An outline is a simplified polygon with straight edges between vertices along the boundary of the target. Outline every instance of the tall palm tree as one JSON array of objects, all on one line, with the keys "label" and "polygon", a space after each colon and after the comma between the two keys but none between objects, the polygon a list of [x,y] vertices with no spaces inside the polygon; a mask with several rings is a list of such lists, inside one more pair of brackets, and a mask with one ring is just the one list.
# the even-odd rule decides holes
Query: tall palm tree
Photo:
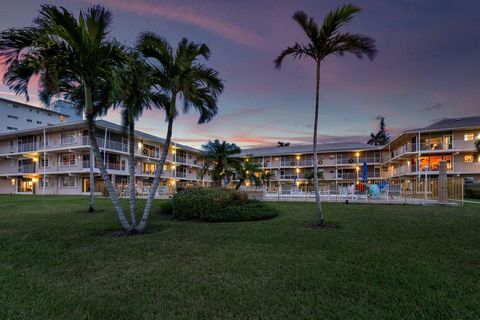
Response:
[{"label": "tall palm tree", "polygon": [[129,188],[130,210],[130,223],[135,229],[137,225],[136,218],[135,171],[136,162],[135,159],[135,123],[141,116],[145,110],[149,110],[153,107],[165,109],[168,102],[168,98],[156,89],[151,67],[141,58],[138,52],[129,50],[125,63],[116,69],[113,84],[112,97],[114,108],[121,108],[122,123],[127,132],[128,137],[129,165]]},{"label": "tall palm tree", "polygon": [[[308,39],[308,43],[304,45],[296,42],[293,46],[288,47],[281,52],[274,62],[276,68],[280,69],[283,61],[285,57],[290,56],[294,59],[310,58],[316,63],[316,99],[314,121],[313,146],[313,160],[314,172],[318,172],[317,146],[320,76],[321,65],[327,57],[333,55],[342,56],[346,53],[351,53],[360,58],[366,56],[372,61],[377,52],[374,39],[363,35],[346,32],[344,33],[340,32],[340,28],[350,21],[353,17],[361,9],[353,5],[349,4],[339,7],[327,14],[321,25],[317,24],[314,19],[310,17],[303,11],[298,11],[294,13],[293,18],[304,31]],[[316,199],[316,209],[319,221],[319,227],[324,226],[324,218],[320,198],[318,183],[318,177],[314,174],[314,184]]]},{"label": "tall palm tree", "polygon": [[225,141],[221,142],[217,139],[213,141],[210,141],[202,146],[203,150],[203,156],[205,160],[205,165],[213,167],[212,172],[212,179],[215,186],[221,187],[223,178],[228,177],[228,172],[232,172],[235,168],[239,168],[238,167],[241,162],[241,160],[237,155],[241,153],[241,149],[234,143],[228,143]]},{"label": "tall palm tree", "polygon": [[238,190],[245,181],[249,181],[252,185],[256,187],[260,187],[262,183],[260,176],[262,169],[260,165],[249,161],[241,162],[240,160],[235,166],[235,172],[237,180],[235,185],[235,189]]},{"label": "tall palm tree", "polygon": [[[58,94],[78,94],[78,87],[82,88],[85,103],[84,109],[92,154],[100,160],[101,155],[95,134],[95,118],[99,113],[95,108],[95,99],[101,100],[109,95],[105,93],[98,94],[102,89],[109,88],[113,70],[115,66],[123,62],[124,53],[118,42],[108,36],[111,24],[111,12],[100,6],[94,6],[80,12],[78,18],[65,8],[58,8],[52,5],[43,5],[32,27],[14,28],[4,31],[0,35],[0,56],[7,64],[8,70],[4,78],[5,83],[18,94],[25,94],[28,100],[28,85],[31,78],[36,75],[40,76],[40,90],[42,95],[48,97]],[[126,218],[111,180],[104,164],[101,160],[99,166],[102,177],[105,182],[109,195],[116,210],[117,216],[123,228],[129,231],[133,228]],[[90,160],[90,188],[91,194],[89,211],[93,211],[93,171],[94,161],[91,155]]]},{"label": "tall palm tree", "polygon": [[210,55],[210,50],[207,45],[190,42],[185,38],[180,41],[175,51],[166,40],[153,33],[143,33],[138,37],[137,48],[149,62],[153,70],[153,74],[157,88],[167,97],[168,101],[166,109],[167,132],[164,146],[158,167],[155,171],[154,177],[142,218],[137,229],[142,232],[146,225],[161,177],[170,145],[174,119],[178,116],[177,103],[182,103],[183,112],[188,112],[192,107],[200,113],[198,124],[210,121],[216,114],[218,98],[223,90],[223,83],[217,71],[198,62],[200,58],[209,59]]}]

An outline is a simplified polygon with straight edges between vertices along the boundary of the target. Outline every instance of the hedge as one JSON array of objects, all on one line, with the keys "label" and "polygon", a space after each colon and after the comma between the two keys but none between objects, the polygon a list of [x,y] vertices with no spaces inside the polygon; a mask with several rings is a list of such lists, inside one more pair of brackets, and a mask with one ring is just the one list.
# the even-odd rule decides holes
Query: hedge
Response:
[{"label": "hedge", "polygon": [[248,199],[247,195],[243,192],[222,188],[194,188],[183,190],[175,194],[172,198],[172,210],[174,215],[180,220],[195,219],[208,221],[208,217],[229,206],[237,206],[247,203]]},{"label": "hedge", "polygon": [[270,208],[269,206],[262,202],[256,200],[252,200],[245,204],[236,206],[230,206],[219,211],[214,212],[204,218],[205,221],[214,222],[230,222],[249,221],[269,219],[274,217],[278,215],[278,213]]},{"label": "hedge", "polygon": [[465,198],[478,199],[480,199],[480,183],[466,183],[464,189],[464,194]]}]

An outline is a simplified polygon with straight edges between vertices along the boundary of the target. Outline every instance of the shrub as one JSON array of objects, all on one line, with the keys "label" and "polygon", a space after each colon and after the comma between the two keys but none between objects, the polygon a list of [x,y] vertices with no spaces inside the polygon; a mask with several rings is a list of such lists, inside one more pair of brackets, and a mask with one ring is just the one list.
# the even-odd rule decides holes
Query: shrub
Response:
[{"label": "shrub", "polygon": [[168,199],[169,200],[162,200],[162,202],[160,204],[160,208],[159,213],[162,214],[167,215],[171,215],[173,212],[172,204],[172,200]]},{"label": "shrub", "polygon": [[215,222],[229,222],[250,221],[268,219],[272,218],[278,215],[278,213],[270,208],[269,206],[262,202],[253,200],[245,204],[234,206],[230,206],[218,211],[212,213],[205,217],[204,221]]},{"label": "shrub", "polygon": [[480,183],[467,183],[469,184],[465,184],[464,193],[465,198],[478,199],[480,199]]},{"label": "shrub", "polygon": [[244,204],[248,201],[247,195],[242,192],[223,188],[194,188],[183,190],[174,195],[172,199],[172,205],[173,213],[177,218],[182,220],[191,219],[207,220],[206,217],[227,207]]}]

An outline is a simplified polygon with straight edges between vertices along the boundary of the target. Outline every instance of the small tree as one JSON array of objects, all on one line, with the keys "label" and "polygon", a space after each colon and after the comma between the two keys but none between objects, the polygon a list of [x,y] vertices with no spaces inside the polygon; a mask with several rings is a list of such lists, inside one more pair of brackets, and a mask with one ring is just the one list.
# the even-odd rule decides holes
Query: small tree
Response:
[{"label": "small tree", "polygon": [[206,144],[202,146],[203,150],[203,156],[205,160],[205,165],[209,167],[213,166],[212,175],[213,184],[221,188],[223,179],[229,176],[229,172],[231,172],[238,167],[242,160],[237,155],[241,153],[241,149],[234,143],[228,143],[225,141],[221,142],[217,139],[213,141],[210,141]]},{"label": "small tree", "polygon": [[370,134],[370,138],[368,142],[367,143],[371,145],[379,146],[388,144],[390,140],[390,138],[386,131],[386,127],[384,119],[384,117],[377,117],[379,118],[376,118],[380,120],[379,125],[379,129],[377,133],[375,135],[373,132]]},{"label": "small tree", "polygon": [[235,187],[237,191],[245,181],[249,181],[253,186],[257,187],[261,187],[261,182],[260,175],[262,171],[261,166],[257,164],[249,161],[244,161],[243,163],[239,162],[236,165],[235,171],[237,180]]}]

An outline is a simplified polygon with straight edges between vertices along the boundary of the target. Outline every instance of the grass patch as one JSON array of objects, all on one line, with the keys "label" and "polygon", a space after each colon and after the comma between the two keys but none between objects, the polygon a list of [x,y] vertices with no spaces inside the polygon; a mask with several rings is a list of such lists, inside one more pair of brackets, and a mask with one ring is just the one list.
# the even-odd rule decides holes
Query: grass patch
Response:
[{"label": "grass patch", "polygon": [[[267,203],[279,213],[278,218],[252,223],[199,223],[170,220],[155,214],[151,216],[150,229],[155,231],[142,236],[113,237],[105,233],[120,228],[107,199],[97,199],[96,207],[100,213],[92,215],[84,212],[88,207],[88,199],[80,197],[0,196],[0,319],[316,319],[474,319],[480,314],[480,215],[476,204],[459,207],[440,207],[325,204],[326,221],[340,227],[336,229],[317,230],[304,227],[315,220],[314,203]],[[157,200],[153,210],[158,210],[160,204]],[[139,201],[139,213],[145,202]]]}]

